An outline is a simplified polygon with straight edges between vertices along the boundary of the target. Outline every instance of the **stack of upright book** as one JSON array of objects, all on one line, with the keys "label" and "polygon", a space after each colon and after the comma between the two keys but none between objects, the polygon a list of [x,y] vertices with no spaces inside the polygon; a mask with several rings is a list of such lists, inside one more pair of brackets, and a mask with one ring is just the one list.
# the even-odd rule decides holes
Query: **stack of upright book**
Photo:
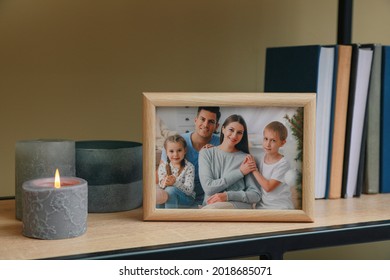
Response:
[{"label": "stack of upright book", "polygon": [[316,45],[272,47],[266,49],[266,58],[264,92],[315,92],[317,96],[316,125],[316,146],[315,195],[317,199],[329,198],[333,199],[340,198],[359,197],[361,193],[373,194],[390,192],[390,172],[386,173],[390,166],[390,146],[386,140],[390,133],[390,123],[386,126],[387,121],[390,121],[390,113],[384,109],[390,106],[390,47],[379,44],[353,44],[349,45]]}]

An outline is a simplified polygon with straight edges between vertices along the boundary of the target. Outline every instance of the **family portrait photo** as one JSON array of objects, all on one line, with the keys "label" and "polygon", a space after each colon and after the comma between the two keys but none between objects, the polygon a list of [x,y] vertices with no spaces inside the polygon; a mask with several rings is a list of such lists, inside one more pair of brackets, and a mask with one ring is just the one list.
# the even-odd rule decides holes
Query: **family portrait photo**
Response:
[{"label": "family portrait photo", "polygon": [[154,119],[153,132],[147,136],[153,135],[153,185],[145,185],[146,194],[154,193],[146,198],[146,206],[152,208],[154,213],[159,213],[163,216],[173,211],[179,213],[197,213],[202,217],[203,213],[213,212],[240,212],[245,216],[247,211],[258,212],[259,216],[277,211],[288,215],[296,210],[303,210],[303,175],[310,168],[303,172],[302,167],[303,158],[308,151],[304,151],[304,135],[305,117],[304,106],[282,106],[262,106],[250,104],[246,106],[234,106],[234,103],[227,106],[211,103],[198,106],[156,106],[153,111]]}]

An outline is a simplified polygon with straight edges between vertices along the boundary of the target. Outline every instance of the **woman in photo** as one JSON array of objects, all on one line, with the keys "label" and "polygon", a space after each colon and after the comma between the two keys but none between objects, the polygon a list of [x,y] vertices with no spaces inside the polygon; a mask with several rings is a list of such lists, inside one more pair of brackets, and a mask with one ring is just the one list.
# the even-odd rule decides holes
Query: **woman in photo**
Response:
[{"label": "woman in photo", "polygon": [[256,164],[252,161],[248,160],[247,155],[249,154],[247,128],[245,121],[242,116],[234,114],[228,117],[222,125],[220,141],[220,145],[214,147],[202,149],[199,155],[199,175],[202,187],[205,193],[203,208],[232,209],[252,209],[253,205],[260,201],[261,197],[261,193],[254,180],[252,173],[256,168]]}]

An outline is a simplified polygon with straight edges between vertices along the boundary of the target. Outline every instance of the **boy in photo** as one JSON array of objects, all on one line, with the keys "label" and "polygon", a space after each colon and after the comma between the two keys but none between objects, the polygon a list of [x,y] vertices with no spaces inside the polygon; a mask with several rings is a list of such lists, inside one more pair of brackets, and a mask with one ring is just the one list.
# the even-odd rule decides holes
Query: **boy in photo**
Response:
[{"label": "boy in photo", "polygon": [[[281,122],[273,121],[264,128],[263,135],[263,141],[262,145],[264,151],[263,155],[259,158],[257,163],[258,169],[252,172],[257,182],[259,183],[262,195],[261,201],[256,204],[256,209],[294,209],[290,187],[285,180],[285,175],[290,169],[290,164],[278,150],[286,143],[288,134],[287,129]],[[247,160],[252,161],[256,161],[252,155],[247,156]]]}]

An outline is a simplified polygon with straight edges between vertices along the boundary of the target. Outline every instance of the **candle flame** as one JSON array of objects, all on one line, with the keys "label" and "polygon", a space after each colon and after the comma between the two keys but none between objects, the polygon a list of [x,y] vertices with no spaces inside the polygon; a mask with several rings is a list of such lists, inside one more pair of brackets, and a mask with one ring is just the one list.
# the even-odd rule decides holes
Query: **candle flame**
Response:
[{"label": "candle flame", "polygon": [[59,171],[57,168],[55,174],[55,179],[54,186],[55,188],[59,188],[61,187],[60,176]]}]

